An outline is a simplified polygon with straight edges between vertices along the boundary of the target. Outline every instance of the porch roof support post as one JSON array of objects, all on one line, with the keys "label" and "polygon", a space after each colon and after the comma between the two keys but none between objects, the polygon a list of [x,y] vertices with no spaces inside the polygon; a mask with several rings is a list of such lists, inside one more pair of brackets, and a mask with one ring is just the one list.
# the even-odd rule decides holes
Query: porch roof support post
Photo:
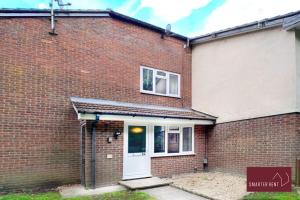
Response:
[{"label": "porch roof support post", "polygon": [[98,122],[100,118],[99,115],[96,115],[96,119],[92,124],[92,153],[91,166],[91,170],[92,178],[91,176],[92,188],[95,189],[96,187],[96,132],[97,122]]}]

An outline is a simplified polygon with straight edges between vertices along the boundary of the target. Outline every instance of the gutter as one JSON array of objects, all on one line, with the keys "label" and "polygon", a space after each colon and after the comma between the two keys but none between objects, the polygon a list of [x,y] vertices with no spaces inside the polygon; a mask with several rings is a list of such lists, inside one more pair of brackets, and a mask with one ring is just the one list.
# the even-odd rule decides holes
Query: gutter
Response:
[{"label": "gutter", "polygon": [[300,14],[297,15],[290,19],[285,20],[283,25],[283,29],[288,31],[289,30],[290,30],[297,27],[298,26],[300,26]]},{"label": "gutter", "polygon": [[[112,10],[108,10],[109,15],[113,18],[118,19],[124,22],[126,22],[149,29],[150,29],[156,32],[161,34],[165,34],[166,30],[162,28],[151,24],[134,18],[130,17],[127,16],[119,13]],[[180,40],[185,41],[189,38],[188,37],[172,32],[170,32],[170,36]]]},{"label": "gutter", "polygon": [[[94,10],[96,9],[91,10],[69,9],[63,10],[55,9],[54,12],[55,13],[55,17],[109,17],[128,23],[148,29],[161,34],[165,34],[165,29],[162,28],[143,21],[124,15],[109,9],[105,10]],[[0,9],[0,18],[14,18],[19,17],[24,18],[45,17],[49,17],[51,16],[50,12],[52,12],[48,9]],[[170,38],[171,37],[172,37],[182,41],[186,41],[187,37],[184,36],[176,33],[171,32]]]},{"label": "gutter", "polygon": [[181,117],[169,116],[165,116],[151,115],[141,114],[119,113],[102,112],[80,112],[79,110],[79,113],[85,114],[89,113],[87,114],[105,115],[116,115],[129,116],[136,117],[134,116],[145,117],[151,117],[162,118],[179,119],[196,120],[210,120],[214,122],[216,122],[216,119],[218,118],[211,119],[213,118],[195,118]]},{"label": "gutter", "polygon": [[290,29],[285,29],[286,23],[290,21],[293,21],[297,17],[300,22],[300,11],[296,11],[298,12],[294,12],[283,15],[278,16],[250,23],[245,24],[231,28],[226,29],[211,33],[196,37],[190,39],[192,45],[194,45],[204,43],[211,41],[234,36],[242,34],[244,34],[261,30],[268,29],[276,27],[283,27],[283,29],[288,30]]},{"label": "gutter", "polygon": [[[49,9],[0,9],[0,17],[7,18],[26,18],[45,17],[50,17],[51,15],[51,10]],[[55,17],[109,17],[109,13],[107,11],[103,10],[64,10],[54,9],[55,15]]]}]

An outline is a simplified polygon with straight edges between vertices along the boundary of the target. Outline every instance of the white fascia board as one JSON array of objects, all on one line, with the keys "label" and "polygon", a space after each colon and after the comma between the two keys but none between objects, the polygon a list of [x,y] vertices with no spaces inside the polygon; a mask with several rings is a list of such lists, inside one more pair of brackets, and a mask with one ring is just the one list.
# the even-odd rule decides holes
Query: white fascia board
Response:
[{"label": "white fascia board", "polygon": [[[170,118],[150,117],[131,116],[117,115],[100,115],[100,120],[111,121],[118,121],[135,122],[154,123],[176,124],[189,124],[208,125],[212,125],[215,123],[211,120],[198,120],[180,119]],[[95,120],[96,118],[96,114],[87,114],[79,113],[78,115],[78,119],[81,120]]]}]

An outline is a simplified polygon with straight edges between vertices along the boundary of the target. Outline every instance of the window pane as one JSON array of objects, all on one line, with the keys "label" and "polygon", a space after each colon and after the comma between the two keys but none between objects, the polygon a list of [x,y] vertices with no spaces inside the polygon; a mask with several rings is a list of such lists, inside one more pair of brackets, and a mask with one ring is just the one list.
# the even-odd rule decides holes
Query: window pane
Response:
[{"label": "window pane", "polygon": [[183,128],[183,151],[192,151],[192,128],[190,127],[187,127]]},{"label": "window pane", "polygon": [[162,94],[166,94],[166,79],[161,79],[163,78],[156,77],[156,92]]},{"label": "window pane", "polygon": [[165,152],[165,128],[162,126],[154,126],[154,152],[156,153],[160,153]]},{"label": "window pane", "polygon": [[168,153],[179,153],[179,133],[168,133]]},{"label": "window pane", "polygon": [[178,95],[179,94],[178,91],[178,75],[176,75],[170,74],[169,87],[169,93],[174,95]]},{"label": "window pane", "polygon": [[166,73],[161,71],[157,71],[157,75],[162,76],[166,76]]},{"label": "window pane", "polygon": [[152,91],[153,91],[153,70],[147,69],[143,69],[143,90]]},{"label": "window pane", "polygon": [[146,126],[128,126],[128,153],[136,153],[145,152],[146,150]]},{"label": "window pane", "polygon": [[179,131],[179,126],[169,126],[169,130],[172,131]]}]

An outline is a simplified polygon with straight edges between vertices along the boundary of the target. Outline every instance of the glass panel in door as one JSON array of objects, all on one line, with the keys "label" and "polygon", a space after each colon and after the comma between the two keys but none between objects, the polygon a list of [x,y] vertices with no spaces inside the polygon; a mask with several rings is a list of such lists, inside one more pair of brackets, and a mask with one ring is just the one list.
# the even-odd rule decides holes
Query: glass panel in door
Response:
[{"label": "glass panel in door", "polygon": [[128,126],[128,153],[145,153],[146,151],[146,126]]}]

